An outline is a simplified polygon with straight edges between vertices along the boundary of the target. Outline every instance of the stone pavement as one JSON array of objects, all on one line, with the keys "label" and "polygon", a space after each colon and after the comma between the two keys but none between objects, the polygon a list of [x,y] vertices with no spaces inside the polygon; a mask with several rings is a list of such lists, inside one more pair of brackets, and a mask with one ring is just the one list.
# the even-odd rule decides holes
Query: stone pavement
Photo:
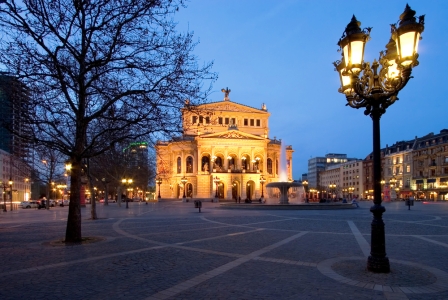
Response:
[{"label": "stone pavement", "polygon": [[141,203],[129,203],[129,210],[112,203],[108,206],[98,205],[98,220],[89,220],[90,206],[83,208],[82,236],[102,238],[99,242],[81,245],[65,246],[55,242],[64,239],[68,207],[56,207],[49,210],[24,209],[0,214],[0,299],[273,299],[448,299],[448,203],[433,202],[426,204],[419,202],[409,210],[402,202],[385,203],[386,247],[391,266],[390,274],[374,274],[366,271],[365,267],[370,248],[371,202],[361,202],[359,209],[315,211],[305,210],[238,210],[221,209],[219,203],[203,203],[202,212],[198,212],[192,202],[164,201],[147,204]]}]

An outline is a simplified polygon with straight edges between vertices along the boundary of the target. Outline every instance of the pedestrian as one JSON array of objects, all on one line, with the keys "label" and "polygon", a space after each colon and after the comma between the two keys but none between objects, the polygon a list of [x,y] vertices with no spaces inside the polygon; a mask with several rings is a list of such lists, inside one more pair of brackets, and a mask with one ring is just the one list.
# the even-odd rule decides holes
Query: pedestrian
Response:
[{"label": "pedestrian", "polygon": [[357,202],[355,197],[352,201],[352,204],[355,204],[357,208],[358,206],[359,208],[358,202]]}]

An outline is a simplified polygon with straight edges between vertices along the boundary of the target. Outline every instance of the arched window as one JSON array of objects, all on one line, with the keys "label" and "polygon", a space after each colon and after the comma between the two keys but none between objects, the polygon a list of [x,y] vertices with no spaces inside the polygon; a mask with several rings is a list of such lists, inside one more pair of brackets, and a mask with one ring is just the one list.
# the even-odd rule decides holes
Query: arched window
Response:
[{"label": "arched window", "polygon": [[243,156],[241,160],[241,166],[243,170],[247,170],[247,157]]},{"label": "arched window", "polygon": [[193,171],[193,158],[190,156],[188,156],[186,160],[186,173],[192,173]]},{"label": "arched window", "polygon": [[203,171],[209,171],[210,165],[209,166],[210,160],[208,156],[204,156],[203,155],[201,164],[202,170]]},{"label": "arched window", "polygon": [[276,164],[275,168],[277,176],[279,173],[279,164],[278,160],[276,160]]},{"label": "arched window", "polygon": [[177,159],[177,173],[180,174],[182,170],[181,167],[181,159],[179,156]]},{"label": "arched window", "polygon": [[270,174],[272,174],[272,159],[268,158],[267,161],[267,172]]}]

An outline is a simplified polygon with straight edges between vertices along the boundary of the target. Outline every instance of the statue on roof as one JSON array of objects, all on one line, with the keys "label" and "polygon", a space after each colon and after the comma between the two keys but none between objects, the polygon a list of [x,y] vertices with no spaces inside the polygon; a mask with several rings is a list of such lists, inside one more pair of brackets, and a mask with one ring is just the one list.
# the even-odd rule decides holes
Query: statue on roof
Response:
[{"label": "statue on roof", "polygon": [[225,89],[224,88],[220,90],[224,93],[225,97],[224,95],[224,101],[230,101],[229,94],[231,91],[228,87]]}]

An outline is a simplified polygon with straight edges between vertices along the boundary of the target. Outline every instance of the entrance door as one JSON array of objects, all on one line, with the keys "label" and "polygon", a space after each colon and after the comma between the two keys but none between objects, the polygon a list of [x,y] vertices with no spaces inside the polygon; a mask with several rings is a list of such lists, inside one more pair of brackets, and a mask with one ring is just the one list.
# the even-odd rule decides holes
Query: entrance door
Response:
[{"label": "entrance door", "polygon": [[224,199],[224,185],[221,181],[218,185],[218,198],[220,199]]},{"label": "entrance door", "polygon": [[252,181],[248,181],[246,185],[246,198],[249,200],[253,200],[254,196],[255,189],[255,185],[254,181],[250,180]]},{"label": "entrance door", "polygon": [[236,201],[237,200],[239,195],[238,190],[239,192],[239,183],[238,181],[234,181],[232,184],[232,199]]},{"label": "entrance door", "polygon": [[191,183],[187,183],[186,186],[186,197],[192,198],[193,196],[193,185]]}]

